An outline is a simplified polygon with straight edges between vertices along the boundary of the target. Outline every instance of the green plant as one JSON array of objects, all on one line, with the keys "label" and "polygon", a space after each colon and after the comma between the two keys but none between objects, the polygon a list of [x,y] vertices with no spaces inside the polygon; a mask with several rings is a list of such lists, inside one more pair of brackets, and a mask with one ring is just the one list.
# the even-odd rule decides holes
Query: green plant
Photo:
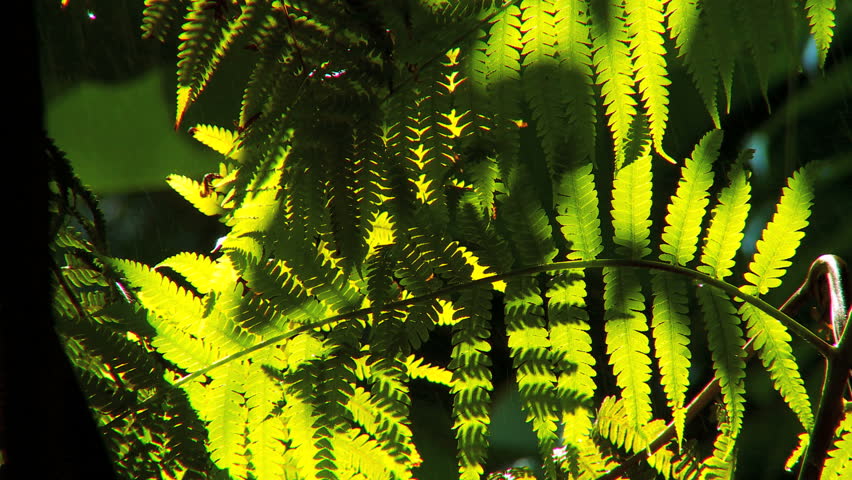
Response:
[{"label": "green plant", "polygon": [[[485,472],[490,414],[492,327],[504,323],[522,408],[537,438],[543,478],[726,478],[733,475],[738,437],[749,411],[745,404],[746,360],[753,352],[803,428],[791,466],[815,439],[801,469],[802,478],[816,478],[827,455],[825,479],[849,474],[851,416],[844,413],[842,400],[851,360],[841,267],[830,257],[821,257],[805,284],[784,307],[773,307],[761,298],[778,287],[805,233],[820,163],[811,163],[792,173],[750,261],[737,258],[750,206],[749,151],[720,165],[724,122],[718,104],[731,108],[735,68],[753,61],[760,91],[789,70],[797,44],[779,26],[803,27],[806,15],[823,63],[834,31],[834,2],[808,1],[804,11],[783,2],[561,2],[163,1],[147,0],[144,35],[161,39],[187,6],[179,47],[177,126],[228,53],[248,57],[252,66],[235,131],[203,124],[190,129],[194,137],[223,155],[219,168],[199,181],[173,174],[167,182],[205,215],[218,216],[230,230],[211,255],[179,253],[153,267],[107,256],[98,242],[88,243],[69,226],[57,226],[56,247],[65,251],[66,265],[54,269],[61,329],[126,476],[228,475],[234,478],[411,478],[422,461],[410,425],[410,382],[421,380],[451,392],[460,477],[480,478]],[[706,133],[693,145],[668,145],[670,62],[686,69],[708,113]],[[796,361],[789,331],[829,359],[827,389],[816,417]],[[704,331],[716,380],[690,405],[691,334]],[[686,425],[715,393],[722,393],[715,439],[706,454],[687,436]],[[826,300],[825,318],[836,330],[831,345],[789,316],[808,294]],[[438,330],[450,331],[452,350],[448,364],[431,363],[421,352]],[[654,201],[652,174],[678,176],[677,190]],[[588,306],[596,272],[603,271],[603,316]],[[56,197],[56,211],[89,226],[62,194]],[[743,43],[733,42],[732,29],[749,21]],[[602,220],[600,201],[611,201],[611,222]],[[56,191],[84,191],[60,179]],[[610,364],[615,388],[601,388]],[[745,273],[743,286],[730,283],[735,269]],[[715,172],[727,172],[727,181],[714,188]],[[493,478],[516,478],[529,472],[496,473]]]}]

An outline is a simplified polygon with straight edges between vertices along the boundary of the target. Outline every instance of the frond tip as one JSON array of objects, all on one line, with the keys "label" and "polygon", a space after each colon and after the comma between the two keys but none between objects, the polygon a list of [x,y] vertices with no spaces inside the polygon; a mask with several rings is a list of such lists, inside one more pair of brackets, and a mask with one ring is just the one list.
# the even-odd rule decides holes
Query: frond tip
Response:
[{"label": "frond tip", "polygon": [[806,5],[807,15],[810,26],[810,30],[816,44],[819,68],[823,68],[825,64],[827,53],[831,43],[834,31],[835,23],[835,18],[836,0],[807,0]]}]

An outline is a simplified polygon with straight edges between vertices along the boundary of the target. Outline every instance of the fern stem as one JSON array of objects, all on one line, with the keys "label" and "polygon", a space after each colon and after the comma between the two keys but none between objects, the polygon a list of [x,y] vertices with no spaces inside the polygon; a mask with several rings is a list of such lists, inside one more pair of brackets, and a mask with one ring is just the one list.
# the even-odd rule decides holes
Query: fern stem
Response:
[{"label": "fern stem", "polygon": [[[827,343],[783,312],[759,298],[742,292],[736,286],[697,271],[684,267],[655,261],[626,259],[599,259],[593,260],[558,262],[542,265],[533,266],[485,277],[462,284],[453,285],[438,289],[429,294],[414,297],[378,306],[359,309],[351,312],[332,316],[316,322],[305,324],[294,329],[222,358],[177,380],[173,385],[178,387],[204,375],[210,371],[262,349],[282,342],[303,333],[341,321],[355,319],[385,310],[406,307],[472,288],[515,278],[553,271],[579,269],[601,269],[606,267],[639,268],[668,271],[695,280],[701,289],[708,286],[718,288],[733,298],[739,298],[776,319],[804,340],[814,346],[819,353],[826,358],[835,356],[835,348]],[[162,394],[156,394],[141,403],[140,408]],[[108,427],[126,416],[128,412],[113,420]]]},{"label": "fern stem", "polygon": [[782,312],[761,299],[741,292],[738,288],[728,283],[692,269],[655,261],[623,259],[600,259],[598,260],[559,262],[529,267],[486,277],[462,284],[445,287],[431,293],[374,307],[365,308],[327,318],[314,323],[306,324],[223,358],[197,371],[182,377],[173,385],[180,386],[222,365],[243,357],[263,348],[276,344],[300,334],[341,321],[355,319],[383,310],[401,308],[428,301],[474,287],[491,284],[500,281],[552,271],[578,269],[595,269],[609,267],[643,268],[667,271],[697,280],[700,286],[710,286],[718,288],[733,298],[739,298],[778,320],[801,338],[815,347],[820,354],[827,358],[833,354],[833,348],[812,332]]},{"label": "fern stem", "polygon": [[[803,292],[812,293],[821,304],[824,323],[831,326],[835,342],[831,355],[826,358],[827,366],[815,424],[803,459],[798,478],[802,480],[821,477],[827,453],[837,428],[843,417],[844,407],[844,391],[849,383],[852,366],[852,335],[847,327],[852,316],[852,310],[847,311],[848,305],[846,294],[850,291],[845,263],[839,258],[833,255],[822,255],[811,266],[806,280],[796,293]],[[825,277],[825,283],[816,280],[821,276]]]}]

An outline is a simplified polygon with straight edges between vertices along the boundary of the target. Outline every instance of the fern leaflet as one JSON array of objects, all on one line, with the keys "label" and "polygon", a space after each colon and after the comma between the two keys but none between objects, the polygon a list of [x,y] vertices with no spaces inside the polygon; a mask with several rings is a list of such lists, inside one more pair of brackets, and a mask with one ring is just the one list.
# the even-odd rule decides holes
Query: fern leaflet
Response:
[{"label": "fern leaflet", "polygon": [[[813,195],[813,182],[810,171],[806,168],[795,172],[784,189],[775,214],[757,243],[757,251],[744,277],[751,285],[740,287],[744,292],[755,295],[762,295],[781,284],[780,278],[784,273],[804,234],[803,229],[807,226]],[[747,322],[749,334],[755,341],[754,346],[773,380],[774,385],[796,414],[807,432],[812,428],[814,419],[809,400],[790,345],[791,337],[781,322],[744,303],[740,308],[740,313]]]},{"label": "fern leaflet", "polygon": [[668,86],[671,82],[667,77],[667,73],[663,35],[665,28],[663,22],[663,1],[627,0],[625,4],[627,29],[630,36],[630,45],[636,80],[647,114],[655,151],[669,162],[675,162],[664,150],[662,144],[668,118]]},{"label": "fern leaflet", "polygon": [[807,0],[805,7],[810,26],[810,30],[816,43],[819,67],[823,68],[825,64],[826,56],[832,40],[835,23],[835,18],[836,0]]},{"label": "fern leaflet", "polygon": [[635,86],[634,79],[635,67],[627,44],[629,37],[625,22],[622,2],[613,1],[608,3],[608,11],[607,20],[592,17],[593,57],[596,74],[596,83],[600,85],[609,126],[613,136],[616,169],[620,168],[627,160],[625,151],[633,119],[636,114]]}]

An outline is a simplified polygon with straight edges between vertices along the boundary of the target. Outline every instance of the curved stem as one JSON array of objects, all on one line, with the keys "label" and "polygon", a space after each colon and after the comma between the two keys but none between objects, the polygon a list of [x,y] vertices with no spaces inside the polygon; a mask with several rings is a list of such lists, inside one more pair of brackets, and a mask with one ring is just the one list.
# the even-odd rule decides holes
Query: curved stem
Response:
[{"label": "curved stem", "polygon": [[[733,298],[739,298],[776,319],[801,338],[815,347],[820,354],[826,357],[831,356],[833,348],[808,329],[761,299],[744,293],[735,286],[692,269],[655,261],[624,259],[601,259],[597,260],[556,262],[551,264],[528,267],[500,274],[491,275],[462,284],[449,286],[435,290],[429,294],[414,297],[374,307],[364,308],[343,314],[336,315],[313,323],[303,325],[280,335],[275,336],[238,352],[222,358],[177,380],[172,386],[178,387],[196,379],[219,367],[264,348],[277,344],[306,332],[341,321],[359,318],[381,310],[401,308],[437,299],[437,298],[478,286],[489,285],[500,281],[552,271],[582,269],[599,269],[610,267],[642,268],[666,271],[698,281],[699,287],[708,286],[718,288]],[[158,393],[142,402],[141,406],[162,395]],[[130,412],[119,416],[106,426],[111,425],[123,418]]]},{"label": "curved stem", "polygon": [[785,314],[759,298],[743,293],[736,287],[728,283],[692,269],[655,261],[623,259],[603,259],[599,260],[559,262],[525,268],[485,277],[462,284],[445,287],[428,294],[398,301],[379,306],[360,309],[355,311],[330,317],[317,322],[303,325],[285,333],[271,338],[246,349],[223,358],[178,380],[174,385],[178,386],[188,382],[222,365],[268,346],[282,342],[299,334],[341,321],[359,318],[381,310],[401,308],[428,301],[467,289],[519,277],[552,271],[578,269],[595,269],[609,267],[621,267],[655,269],[667,271],[697,280],[700,285],[706,285],[718,288],[733,298],[739,298],[776,319],[800,337],[815,347],[820,354],[827,356],[831,354],[831,346],[809,330]]}]

